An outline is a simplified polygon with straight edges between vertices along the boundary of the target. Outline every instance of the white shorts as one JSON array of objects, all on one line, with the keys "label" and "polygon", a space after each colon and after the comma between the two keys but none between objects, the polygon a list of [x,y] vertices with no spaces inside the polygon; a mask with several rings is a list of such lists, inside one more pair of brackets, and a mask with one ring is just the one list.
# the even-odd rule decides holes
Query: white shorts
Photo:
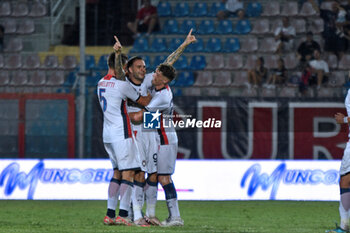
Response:
[{"label": "white shorts", "polygon": [[346,147],[344,151],[344,152],[341,163],[340,171],[340,175],[345,175],[345,174],[350,172],[350,142],[347,142]]},{"label": "white shorts", "polygon": [[121,171],[126,170],[133,170],[140,169],[140,157],[136,144],[132,138],[128,138],[122,140],[111,143],[104,143],[105,148],[109,156],[113,166],[113,168],[116,168]]},{"label": "white shorts", "polygon": [[171,175],[174,173],[176,160],[177,158],[178,145],[176,144],[171,144],[167,145],[160,145],[159,151],[158,154],[158,174],[161,175]]},{"label": "white shorts", "polygon": [[138,145],[138,147],[140,151],[140,158],[142,165],[141,170],[149,174],[151,174],[157,172],[157,158],[158,154],[159,142],[158,137],[156,131],[152,130],[148,130],[142,129],[137,131],[136,136],[136,141]]}]

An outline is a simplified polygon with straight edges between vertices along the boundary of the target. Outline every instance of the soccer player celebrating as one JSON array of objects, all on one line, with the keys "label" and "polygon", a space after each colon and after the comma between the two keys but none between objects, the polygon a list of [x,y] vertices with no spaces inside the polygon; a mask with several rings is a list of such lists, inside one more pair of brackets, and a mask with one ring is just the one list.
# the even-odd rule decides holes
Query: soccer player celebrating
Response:
[{"label": "soccer player celebrating", "polygon": [[[97,89],[97,93],[101,108],[103,112],[104,119],[103,128],[103,140],[105,148],[110,158],[115,171],[110,183],[108,191],[107,214],[104,219],[104,224],[110,225],[114,224],[125,225],[129,226],[134,224],[127,218],[129,208],[134,176],[134,170],[139,169],[140,165],[139,158],[139,153],[133,139],[132,130],[126,106],[126,99],[129,98],[141,105],[146,106],[152,100],[150,95],[144,97],[140,95],[126,82],[116,78],[124,75],[121,52],[121,46],[116,36],[115,38],[116,42],[113,47],[115,52],[110,55],[108,59],[108,73],[98,82]],[[120,193],[119,216],[115,219],[115,209],[117,204],[119,192]],[[121,176],[119,179],[117,170],[121,171]]]},{"label": "soccer player celebrating", "polygon": [[[340,222],[340,226],[337,226],[336,229],[325,231],[328,232],[349,232],[350,208],[350,144],[348,141],[345,149],[341,163],[340,172],[340,183],[339,181],[340,189],[340,199],[339,212],[341,220]],[[350,124],[350,118],[340,113],[335,114],[335,119],[338,124]],[[350,90],[349,90],[345,99],[345,105],[348,116],[350,115]]]}]

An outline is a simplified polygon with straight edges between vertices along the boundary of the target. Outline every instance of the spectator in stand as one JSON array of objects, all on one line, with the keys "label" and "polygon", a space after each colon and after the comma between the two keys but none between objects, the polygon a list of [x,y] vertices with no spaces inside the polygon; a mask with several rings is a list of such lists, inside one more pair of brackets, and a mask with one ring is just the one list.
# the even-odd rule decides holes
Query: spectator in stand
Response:
[{"label": "spectator in stand", "polygon": [[277,28],[276,29],[274,33],[276,42],[276,52],[278,53],[282,53],[283,50],[290,51],[293,49],[294,38],[296,34],[295,28],[291,25],[290,24],[288,17],[284,17],[282,26],[281,26]]},{"label": "spectator in stand", "polygon": [[329,68],[327,62],[321,59],[321,55],[320,50],[315,50],[314,53],[314,59],[309,62],[309,64],[311,68],[311,73],[312,75],[310,80],[309,83],[310,86],[315,84],[317,85],[317,89],[319,89],[321,88],[321,84],[326,83],[328,80]]},{"label": "spectator in stand", "polygon": [[263,57],[259,57],[256,61],[256,65],[254,69],[248,71],[248,82],[247,84],[250,89],[252,84],[254,88],[258,86],[261,86],[262,83],[266,81],[268,72],[267,68],[264,65],[264,61]]},{"label": "spectator in stand", "polygon": [[311,71],[312,69],[310,65],[305,63],[302,71],[301,78],[299,85],[299,92],[300,92],[302,96],[306,96],[308,91],[309,83],[310,80],[312,75]]},{"label": "spectator in stand", "polygon": [[144,4],[142,8],[138,11],[136,18],[134,22],[129,22],[128,21],[127,26],[134,34],[134,38],[140,36],[140,32],[146,32],[146,36],[149,36],[152,32],[157,31],[160,29],[159,24],[157,12],[157,8],[155,6],[151,5],[150,0],[144,0],[143,2]]},{"label": "spectator in stand", "polygon": [[299,60],[299,64],[301,64],[301,65],[306,62],[309,62],[313,57],[314,50],[320,50],[320,46],[313,38],[313,34],[310,30],[306,35],[306,40],[301,43],[298,47],[297,52],[297,56]]},{"label": "spectator in stand", "polygon": [[4,38],[5,30],[4,26],[0,24],[0,52],[3,52],[4,44]]},{"label": "spectator in stand", "polygon": [[287,70],[285,67],[284,60],[281,58],[279,58],[278,61],[278,68],[273,70],[273,73],[269,78],[264,86],[268,88],[275,88],[275,85],[284,85],[287,79]]},{"label": "spectator in stand", "polygon": [[241,0],[222,0],[223,3],[225,3],[225,10],[222,10],[217,13],[217,16],[218,20],[222,20],[227,18],[230,16],[235,16],[238,11],[244,9],[243,2],[242,4]]}]

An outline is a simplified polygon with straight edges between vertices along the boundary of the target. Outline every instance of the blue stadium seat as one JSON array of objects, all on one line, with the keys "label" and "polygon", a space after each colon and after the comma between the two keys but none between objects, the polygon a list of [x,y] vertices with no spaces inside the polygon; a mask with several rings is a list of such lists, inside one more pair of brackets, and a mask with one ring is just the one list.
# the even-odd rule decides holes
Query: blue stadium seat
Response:
[{"label": "blue stadium seat", "polygon": [[259,17],[261,15],[262,11],[262,7],[260,3],[258,2],[252,2],[248,3],[248,5],[246,9],[246,16],[249,17]]},{"label": "blue stadium seat", "polygon": [[189,6],[187,2],[180,2],[176,4],[174,12],[174,16],[177,17],[181,17],[188,16],[190,12]]},{"label": "blue stadium seat", "polygon": [[221,20],[217,26],[216,31],[217,34],[229,34],[233,33],[233,26],[231,21],[229,20]]},{"label": "blue stadium seat", "polygon": [[224,52],[232,53],[233,52],[237,52],[240,48],[240,43],[238,38],[227,38],[224,44],[223,51]]},{"label": "blue stadium seat", "polygon": [[173,64],[175,65],[173,65],[175,69],[180,70],[184,70],[188,69],[188,66],[187,57],[183,55],[181,56],[180,56],[178,60]]},{"label": "blue stadium seat", "polygon": [[180,27],[179,33],[184,34],[188,34],[191,29],[193,29],[192,33],[195,33],[196,31],[196,24],[194,20],[184,20]]},{"label": "blue stadium seat", "polygon": [[102,70],[108,70],[108,63],[107,65],[108,56],[110,55],[106,54],[105,55],[101,55],[97,64],[97,69]]},{"label": "blue stadium seat", "polygon": [[192,57],[189,68],[192,70],[202,70],[204,69],[206,65],[206,61],[205,56],[201,55],[196,55]]},{"label": "blue stadium seat", "polygon": [[191,12],[190,16],[197,17],[203,17],[207,16],[208,12],[207,8],[207,4],[204,2],[196,2],[193,7],[192,14]]},{"label": "blue stadium seat", "polygon": [[171,6],[169,2],[159,2],[157,6],[157,12],[158,16],[163,17],[167,17],[172,15],[172,13]]},{"label": "blue stadium seat", "polygon": [[219,38],[210,38],[207,42],[205,49],[206,52],[220,52],[222,48],[221,43],[221,39]]},{"label": "blue stadium seat", "polygon": [[163,26],[162,33],[165,34],[177,34],[179,31],[178,21],[175,19],[170,19],[166,21]]},{"label": "blue stadium seat", "polygon": [[[184,39],[182,38],[172,38],[168,47],[168,51],[171,52],[175,51],[182,43]],[[191,46],[190,44],[189,46]]]},{"label": "blue stadium seat", "polygon": [[250,33],[251,29],[252,29],[251,24],[249,20],[239,20],[236,25],[235,28],[234,33],[239,34],[246,34]]},{"label": "blue stadium seat", "polygon": [[88,71],[90,69],[94,69],[96,68],[95,64],[95,60],[94,55],[85,55],[85,67]]},{"label": "blue stadium seat", "polygon": [[133,45],[133,48],[129,51],[132,53],[147,52],[149,49],[148,43],[148,39],[144,37],[140,37],[136,39]]},{"label": "blue stadium seat", "polygon": [[215,17],[217,15],[218,11],[225,10],[225,4],[221,2],[213,2],[211,6],[210,10],[208,14],[208,16]]},{"label": "blue stadium seat", "polygon": [[63,86],[69,87],[73,86],[74,83],[76,78],[76,72],[70,72],[67,76],[66,74],[65,82],[64,80]]},{"label": "blue stadium seat", "polygon": [[167,56],[163,55],[159,55],[155,57],[154,60],[152,67],[151,66],[152,71],[154,71],[158,65],[162,63],[166,60]]},{"label": "blue stadium seat", "polygon": [[150,61],[150,57],[147,55],[143,55],[141,56],[145,63],[146,67],[146,69],[150,69],[151,67]]},{"label": "blue stadium seat", "polygon": [[214,22],[213,20],[204,20],[202,21],[201,21],[200,25],[199,25],[197,33],[200,34],[213,34],[215,33],[215,29]]},{"label": "blue stadium seat", "polygon": [[183,71],[178,75],[175,83],[174,86],[184,87],[188,87],[193,85],[194,83],[194,75],[192,71]]},{"label": "blue stadium seat", "polygon": [[86,79],[86,85],[89,87],[95,87],[100,79],[102,78],[102,76],[100,72],[92,72],[91,75],[87,76]]},{"label": "blue stadium seat", "polygon": [[167,51],[167,47],[165,38],[156,38],[152,41],[149,52],[165,52]]},{"label": "blue stadium seat", "polygon": [[190,44],[186,49],[185,52],[203,52],[204,48],[204,46],[203,39],[199,38],[197,38],[197,42],[195,43]]}]

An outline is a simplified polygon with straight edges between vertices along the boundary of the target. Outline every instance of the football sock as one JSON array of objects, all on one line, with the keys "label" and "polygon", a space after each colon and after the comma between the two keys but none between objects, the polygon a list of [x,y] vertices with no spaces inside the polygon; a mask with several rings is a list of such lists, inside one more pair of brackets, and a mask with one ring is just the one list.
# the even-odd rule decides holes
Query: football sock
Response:
[{"label": "football sock", "polygon": [[142,209],[144,202],[144,193],[143,189],[145,185],[145,183],[134,181],[134,183],[132,195],[133,208],[134,216],[134,220],[137,220],[143,217],[142,214]]},{"label": "football sock", "polygon": [[180,217],[180,214],[178,204],[177,195],[175,187],[173,183],[166,184],[168,185],[163,186],[163,188],[165,192],[166,200],[169,213],[169,216],[172,217]]},{"label": "football sock", "polygon": [[340,190],[341,193],[340,198],[340,202],[339,211],[341,219],[340,226],[343,229],[347,230],[349,227],[349,220],[350,202],[350,189],[346,189],[342,188]]},{"label": "football sock", "polygon": [[127,217],[128,216],[128,212],[130,205],[132,191],[133,183],[129,181],[125,180],[123,180],[121,181],[120,190],[120,199],[119,212],[119,216],[123,217]]},{"label": "football sock", "polygon": [[152,182],[148,180],[146,182],[145,191],[147,207],[146,208],[146,215],[149,217],[155,217],[155,211],[157,199],[158,187],[158,183],[156,182]]},{"label": "football sock", "polygon": [[108,192],[107,209],[108,208],[107,212],[107,216],[111,218],[114,218],[115,216],[115,210],[117,206],[118,202],[119,191],[120,185],[120,180],[113,178],[110,181],[109,185]]}]

